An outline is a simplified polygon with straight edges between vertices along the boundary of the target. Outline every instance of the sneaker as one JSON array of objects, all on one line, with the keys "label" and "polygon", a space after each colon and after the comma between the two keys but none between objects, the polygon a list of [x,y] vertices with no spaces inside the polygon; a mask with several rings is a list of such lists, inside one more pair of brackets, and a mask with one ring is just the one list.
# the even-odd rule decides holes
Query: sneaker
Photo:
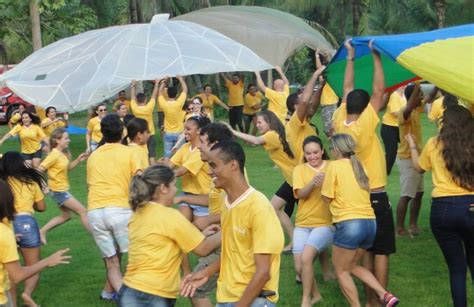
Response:
[{"label": "sneaker", "polygon": [[383,302],[384,306],[390,307],[395,306],[399,303],[399,299],[389,292],[386,292],[383,297]]},{"label": "sneaker", "polygon": [[105,301],[113,302],[118,301],[119,298],[117,293],[115,292],[110,293],[103,291],[100,296],[100,300]]}]

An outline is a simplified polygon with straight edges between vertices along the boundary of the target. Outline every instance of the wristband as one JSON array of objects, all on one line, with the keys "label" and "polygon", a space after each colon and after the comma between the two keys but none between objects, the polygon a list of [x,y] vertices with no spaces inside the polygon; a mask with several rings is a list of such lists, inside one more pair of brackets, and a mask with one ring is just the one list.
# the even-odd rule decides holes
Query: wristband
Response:
[{"label": "wristband", "polygon": [[350,57],[352,56],[347,56],[346,59],[348,61],[354,61],[354,56]]}]

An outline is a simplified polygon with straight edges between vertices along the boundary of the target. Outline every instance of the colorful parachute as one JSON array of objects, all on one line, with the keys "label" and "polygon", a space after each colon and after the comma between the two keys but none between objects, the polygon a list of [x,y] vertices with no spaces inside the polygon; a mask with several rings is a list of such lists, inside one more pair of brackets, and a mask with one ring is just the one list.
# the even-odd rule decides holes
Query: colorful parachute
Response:
[{"label": "colorful parachute", "polygon": [[[426,32],[381,36],[353,37],[352,42],[356,49],[355,66],[355,87],[364,89],[371,93],[373,65],[372,58],[368,45],[369,41],[374,38],[374,48],[381,53],[385,76],[386,88],[390,89],[420,78],[424,79],[449,92],[467,101],[474,102],[474,24],[464,25]],[[326,75],[328,81],[338,95],[342,96],[343,81],[347,52],[342,44],[337,52],[327,70]]]}]

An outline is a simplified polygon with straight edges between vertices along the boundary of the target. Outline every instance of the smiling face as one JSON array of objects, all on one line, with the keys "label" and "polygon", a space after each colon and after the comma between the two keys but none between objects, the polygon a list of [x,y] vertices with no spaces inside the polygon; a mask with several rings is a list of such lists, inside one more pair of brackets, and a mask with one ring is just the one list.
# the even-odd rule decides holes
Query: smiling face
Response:
[{"label": "smiling face", "polygon": [[174,178],[171,183],[167,186],[164,184],[161,185],[156,188],[155,194],[155,196],[157,192],[159,194],[159,198],[162,205],[168,206],[172,206],[173,204],[173,200],[178,190],[176,184],[176,178]]},{"label": "smiling face", "polygon": [[304,146],[304,156],[309,165],[316,168],[320,166],[322,163],[322,157],[324,152],[318,143],[314,142],[310,142]]},{"label": "smiling face", "polygon": [[256,86],[250,86],[248,90],[248,93],[253,96],[256,96],[257,90]]},{"label": "smiling face", "polygon": [[258,116],[256,126],[259,131],[260,134],[262,135],[268,131],[269,129],[269,125],[268,123],[263,116]]},{"label": "smiling face", "polygon": [[204,88],[204,92],[207,96],[208,95],[212,94],[212,88],[211,86],[207,86]]},{"label": "smiling face", "polygon": [[124,118],[128,113],[128,107],[127,109],[126,105],[121,105],[117,111],[117,115],[121,118]]},{"label": "smiling face", "polygon": [[202,135],[199,135],[200,143],[198,147],[198,148],[200,152],[200,156],[202,161],[208,161],[209,154],[210,150],[214,144],[215,143],[210,144],[209,141],[208,135],[206,134]]},{"label": "smiling face", "polygon": [[70,143],[70,138],[67,132],[64,132],[61,137],[56,140],[57,146],[58,147],[60,147],[62,149],[68,148],[68,147]]},{"label": "smiling face", "polygon": [[202,105],[202,104],[199,99],[194,99],[191,103],[192,108],[192,112],[196,114],[197,114],[201,113]]},{"label": "smiling face", "polygon": [[208,158],[209,170],[209,174],[211,177],[214,184],[215,188],[224,188],[229,180],[232,180],[231,161],[227,163],[220,158],[220,149],[218,149],[209,151]]},{"label": "smiling face", "polygon": [[107,110],[106,106],[99,106],[96,112],[99,118],[101,119],[107,115]]},{"label": "smiling face", "polygon": [[32,122],[32,120],[28,113],[24,113],[21,115],[21,119],[24,126],[30,126]]},{"label": "smiling face", "polygon": [[234,75],[233,74],[232,79],[233,84],[238,84],[240,80],[240,77],[238,75]]},{"label": "smiling face", "polygon": [[185,122],[184,129],[184,134],[186,141],[188,141],[195,140],[199,135],[199,128],[197,124],[194,120],[188,120]]},{"label": "smiling face", "polygon": [[48,111],[47,117],[52,120],[56,118],[56,109],[54,108],[50,108]]}]

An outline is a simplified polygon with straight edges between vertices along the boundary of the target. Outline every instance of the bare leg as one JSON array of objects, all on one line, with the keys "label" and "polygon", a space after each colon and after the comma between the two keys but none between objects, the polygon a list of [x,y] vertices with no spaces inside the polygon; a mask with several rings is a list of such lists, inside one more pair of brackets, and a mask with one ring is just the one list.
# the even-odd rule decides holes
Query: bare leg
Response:
[{"label": "bare leg", "polygon": [[317,287],[316,281],[314,277],[314,273],[313,262],[315,258],[318,254],[317,250],[313,246],[305,245],[301,258],[302,266],[301,272],[301,276],[303,287],[303,293],[301,307],[310,307],[322,299],[321,295]]},{"label": "bare leg", "polygon": [[290,240],[289,244],[284,248],[284,252],[285,251],[291,250],[292,244],[293,235],[294,227],[289,216],[285,213],[283,209],[286,204],[286,201],[278,196],[274,195],[271,200],[271,203],[274,208],[281,223]]},{"label": "bare leg", "polygon": [[333,264],[339,284],[341,290],[351,306],[355,307],[359,307],[360,305],[357,289],[353,280],[350,273],[355,266],[356,262],[356,250],[350,250],[338,247],[333,244],[333,249],[332,258]]},{"label": "bare leg", "polygon": [[46,235],[48,231],[70,220],[71,217],[68,209],[63,207],[60,208],[62,214],[53,218],[45,225],[40,229],[40,235],[42,244],[46,245],[47,243]]},{"label": "bare leg", "polygon": [[9,291],[12,303],[12,307],[16,307],[17,305],[17,297],[16,292],[17,294],[16,288],[16,284],[12,282],[10,284],[10,289]]},{"label": "bare leg", "polygon": [[[37,305],[32,298],[33,293],[37,287],[39,280],[40,275],[38,273],[29,278],[25,280],[24,285],[24,290],[21,296],[25,305],[30,306],[37,306]],[[19,248],[24,258],[25,266],[30,266],[40,261],[40,248],[38,247],[36,248]]]},{"label": "bare leg", "polygon": [[421,207],[422,202],[423,192],[417,192],[416,196],[415,197],[412,201],[410,211],[410,218],[409,233],[414,235],[418,235],[420,233],[420,229],[418,227],[417,223],[419,214]]},{"label": "bare leg", "polygon": [[187,219],[192,222],[193,220],[193,213],[192,209],[188,206],[179,206],[178,209],[186,218]]},{"label": "bare leg", "polygon": [[193,298],[191,299],[192,305],[194,307],[211,307],[213,306],[210,299],[208,298]]},{"label": "bare leg", "polygon": [[406,196],[401,196],[397,207],[396,216],[396,221],[397,219],[396,226],[396,234],[401,236],[407,234],[407,232],[404,225],[408,204],[411,199],[410,197]]},{"label": "bare leg", "polygon": [[293,254],[295,270],[296,274],[296,281],[300,281],[301,283],[301,276],[302,262],[301,257],[302,259],[302,253],[296,253],[298,254]]},{"label": "bare leg", "polygon": [[118,293],[122,285],[122,281],[123,277],[121,272],[119,256],[117,254],[111,257],[104,258],[105,260],[107,272],[107,277],[112,287],[116,293]]},{"label": "bare leg", "polygon": [[329,250],[326,250],[319,254],[319,259],[321,266],[324,281],[336,280],[337,278],[333,271],[331,270],[329,258]]}]

